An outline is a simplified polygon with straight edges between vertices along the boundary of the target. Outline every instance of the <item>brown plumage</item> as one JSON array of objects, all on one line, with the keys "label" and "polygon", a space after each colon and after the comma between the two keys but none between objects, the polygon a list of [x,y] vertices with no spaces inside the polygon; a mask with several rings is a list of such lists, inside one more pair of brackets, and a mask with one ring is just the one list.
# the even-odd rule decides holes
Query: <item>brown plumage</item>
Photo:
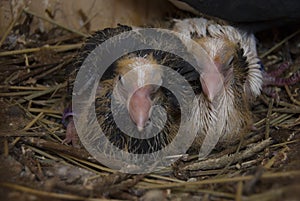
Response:
[{"label": "brown plumage", "polygon": [[[180,121],[180,110],[174,110],[176,107],[170,99],[172,99],[171,94],[165,94],[162,89],[154,85],[147,85],[138,89],[137,91],[133,92],[133,90],[139,79],[146,81],[145,78],[138,76],[138,72],[134,71],[140,64],[156,64],[155,61],[151,55],[147,55],[143,57],[138,57],[134,54],[120,59],[116,64],[116,76],[110,79],[104,80],[100,82],[100,89],[96,95],[96,112],[98,120],[103,131],[110,141],[112,143],[119,148],[127,151],[131,153],[151,153],[161,149],[170,143],[175,136],[177,132]],[[125,121],[128,120],[135,124],[128,123],[128,127],[125,129],[130,133],[139,133],[144,139],[140,139],[132,137],[123,132],[116,124],[111,108],[112,97],[114,88],[115,88],[116,111],[118,111],[118,116]],[[154,120],[150,108],[155,105],[162,105],[168,115],[167,123],[164,123],[163,114],[156,114]],[[159,134],[148,139],[147,135],[151,135],[156,130],[162,130]],[[130,70],[135,72],[125,79],[124,78],[125,74]],[[116,81],[121,80],[121,86],[116,87]],[[152,70],[142,69],[145,73],[150,74]],[[156,75],[159,82],[162,75]],[[146,65],[145,68],[150,67]]]},{"label": "brown plumage", "polygon": [[202,145],[200,152],[200,157],[206,156],[215,146],[217,142],[223,146],[241,139],[242,135],[251,127],[251,113],[249,107],[252,99],[260,94],[262,83],[262,79],[261,66],[256,51],[254,36],[246,33],[224,23],[222,24],[202,18],[192,18],[194,19],[176,20],[173,30],[177,31],[196,41],[208,54],[213,64],[212,66],[204,67],[202,72],[200,72],[200,79],[203,91],[198,97],[199,111],[195,107],[194,117],[194,121],[198,123],[199,132],[194,146],[198,151]]},{"label": "brown plumage", "polygon": [[[191,114],[192,124],[190,130],[199,130],[192,148],[200,152],[201,157],[205,156],[213,149],[220,138],[219,145],[223,146],[231,142],[239,140],[244,132],[251,127],[251,113],[249,108],[252,99],[260,94],[262,83],[261,67],[257,56],[254,37],[228,25],[223,25],[201,18],[194,19],[176,20],[172,29],[193,40],[204,49],[211,62],[206,66],[198,67],[199,73],[188,63],[177,56],[158,50],[142,50],[127,54],[120,58],[109,68],[100,81],[95,103],[98,122],[111,143],[123,150],[133,153],[152,153],[162,148],[172,141],[177,133],[180,122],[181,109],[175,96],[169,91],[162,87],[166,73],[155,64],[168,66],[178,72],[188,80],[197,96],[193,103],[194,107]],[[118,128],[112,115],[111,102],[115,87],[115,94],[117,110],[124,112],[119,116],[126,115],[136,125],[126,132],[139,133],[146,136],[152,132],[153,126],[161,130],[159,134],[147,140],[134,138],[128,135]],[[88,40],[79,57],[78,68],[91,50],[107,39],[122,32],[129,31],[130,27],[123,26],[113,29],[106,29],[97,33]],[[167,120],[164,125],[163,114],[155,115],[156,119],[151,119],[153,115],[151,109],[155,104],[163,107],[167,115]],[[186,47],[181,50],[195,56],[196,60],[202,57],[183,41]],[[154,81],[158,85],[143,85],[140,81],[147,83],[147,79]],[[133,70],[129,77],[124,76],[131,70]],[[172,45],[170,41],[166,41],[166,45]],[[143,70],[136,68],[140,66],[144,66]],[[181,85],[173,79],[174,84]],[[186,105],[191,104],[186,101]]]},{"label": "brown plumage", "polygon": [[[171,91],[162,86],[166,81],[170,85],[175,85],[184,86],[173,75],[163,69],[160,65],[166,66],[181,74],[194,86],[195,91],[201,90],[199,76],[192,66],[176,55],[158,50],[147,49],[129,53],[116,60],[106,71],[100,80],[95,102],[97,119],[103,132],[108,137],[109,141],[120,149],[125,150],[131,153],[151,153],[162,149],[172,141],[178,132],[181,119],[181,109],[177,99]],[[76,67],[80,67],[84,60],[91,51],[104,41],[120,33],[132,29],[125,26],[119,26],[121,27],[102,30],[94,34],[91,38],[87,40],[86,44],[82,49],[75,64]],[[111,106],[114,96],[115,109],[118,117],[124,120],[126,129],[120,129],[115,121]],[[143,139],[132,137],[132,132],[140,135]],[[162,107],[162,110],[155,110],[156,105]],[[167,72],[171,79],[165,80]],[[178,47],[182,52],[186,51],[183,47]],[[70,137],[65,141],[69,141],[74,137]],[[184,105],[191,105],[187,101]],[[178,42],[180,39],[174,36]],[[186,90],[183,87],[182,94]],[[153,134],[158,132],[158,135]]]}]

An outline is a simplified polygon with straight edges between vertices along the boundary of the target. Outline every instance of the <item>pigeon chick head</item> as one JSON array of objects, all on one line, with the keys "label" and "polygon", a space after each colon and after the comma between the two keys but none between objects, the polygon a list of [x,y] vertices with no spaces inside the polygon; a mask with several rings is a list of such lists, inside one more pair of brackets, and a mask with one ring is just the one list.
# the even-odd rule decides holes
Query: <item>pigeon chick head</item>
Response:
[{"label": "pigeon chick head", "polygon": [[202,87],[203,92],[209,101],[212,102],[217,95],[223,90],[226,84],[232,75],[232,70],[231,66],[235,56],[236,48],[235,44],[223,38],[219,38],[203,37],[195,40],[206,52],[211,60],[210,64],[205,65],[200,75],[200,80]]},{"label": "pigeon chick head", "polygon": [[[242,91],[248,99],[256,98],[260,93],[262,85],[262,77],[260,60],[258,58],[256,48],[256,42],[253,35],[233,27],[224,22],[219,22],[202,18],[189,18],[191,19],[175,20],[175,24],[173,30],[183,34],[197,42],[206,52],[210,60],[201,70],[201,83],[205,96],[211,101],[219,95],[221,90],[227,90],[229,85],[236,86],[241,84]],[[199,58],[196,51],[196,59]],[[194,49],[191,53],[195,54]]]},{"label": "pigeon chick head", "polygon": [[206,51],[210,58],[213,66],[208,66],[204,67],[203,71],[200,76],[200,79],[204,94],[205,94],[209,101],[213,101],[221,92],[223,90],[228,91],[232,91],[231,86],[233,89],[233,91],[237,91],[240,93],[245,93],[249,98],[253,94],[258,94],[261,88],[256,89],[251,88],[251,82],[260,82],[261,77],[258,72],[256,77],[257,69],[251,69],[251,65],[244,54],[244,50],[239,43],[232,41],[225,37],[204,37],[195,40]]},{"label": "pigeon chick head", "polygon": [[147,55],[142,57],[134,54],[125,57],[121,59],[117,63],[116,68],[116,72],[118,76],[116,78],[117,86],[117,90],[116,94],[119,99],[126,107],[130,116],[132,121],[136,124],[138,131],[142,131],[148,123],[150,117],[153,104],[151,97],[155,93],[156,93],[163,81],[163,74],[161,69],[152,55]]}]

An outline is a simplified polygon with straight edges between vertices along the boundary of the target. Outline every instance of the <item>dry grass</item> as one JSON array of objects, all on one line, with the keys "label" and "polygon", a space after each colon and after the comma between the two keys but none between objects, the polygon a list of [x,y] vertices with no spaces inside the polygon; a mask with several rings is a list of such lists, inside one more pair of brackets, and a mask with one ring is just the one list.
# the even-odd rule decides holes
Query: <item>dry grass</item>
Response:
[{"label": "dry grass", "polygon": [[[299,153],[300,137],[300,105],[299,84],[283,87],[279,93],[279,101],[263,95],[257,101],[253,109],[256,121],[255,126],[256,130],[248,134],[241,143],[212,154],[205,160],[198,162],[193,155],[159,172],[143,175],[130,175],[122,174],[103,166],[93,159],[85,150],[61,144],[65,131],[61,121],[63,111],[66,102],[67,80],[66,75],[73,56],[82,43],[84,34],[57,24],[53,21],[46,19],[57,27],[49,35],[41,34],[39,40],[34,33],[23,32],[22,22],[20,17],[13,22],[0,42],[1,49],[0,56],[0,102],[1,112],[0,151],[1,155],[0,176],[0,196],[8,200],[27,200],[32,196],[39,200],[137,200],[141,197],[148,201],[150,196],[162,197],[162,200],[247,200],[282,200],[287,199],[300,200],[299,194],[294,192],[300,189],[300,185],[297,181],[300,177]],[[299,31],[293,31],[290,36],[285,37],[277,42],[259,41],[260,50],[264,63],[274,65],[284,59],[283,52],[289,41],[295,38],[300,38]],[[295,53],[293,70],[299,70],[299,64],[300,54]],[[9,36],[11,41],[14,36],[20,37],[15,39],[14,44],[5,42]],[[39,18],[28,10],[24,10],[19,15],[29,14]],[[26,36],[23,39],[20,33]]]}]

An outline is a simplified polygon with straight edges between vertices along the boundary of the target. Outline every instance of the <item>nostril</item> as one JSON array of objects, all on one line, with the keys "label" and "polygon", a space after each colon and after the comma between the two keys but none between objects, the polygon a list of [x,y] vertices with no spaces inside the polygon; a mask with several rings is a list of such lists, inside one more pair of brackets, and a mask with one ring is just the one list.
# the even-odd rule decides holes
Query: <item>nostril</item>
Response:
[{"label": "nostril", "polygon": [[148,127],[151,123],[150,117],[145,123],[144,127]]}]

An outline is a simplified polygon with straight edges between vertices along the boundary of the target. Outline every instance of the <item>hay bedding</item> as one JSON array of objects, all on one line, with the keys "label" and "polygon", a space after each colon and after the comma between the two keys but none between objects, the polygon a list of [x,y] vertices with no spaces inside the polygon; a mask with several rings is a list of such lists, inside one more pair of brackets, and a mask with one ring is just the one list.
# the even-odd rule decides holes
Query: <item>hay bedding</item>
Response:
[{"label": "hay bedding", "polygon": [[[66,103],[67,75],[73,58],[84,39],[84,34],[57,26],[47,33],[30,32],[29,28],[33,15],[27,13],[26,18],[20,18],[12,23],[1,41],[0,64],[0,111],[1,115],[0,124],[0,151],[1,155],[0,172],[0,200],[185,200],[263,200],[300,200],[299,190],[300,168],[299,152],[300,138],[300,105],[299,84],[274,89],[278,95],[276,101],[264,94],[258,98],[253,107],[256,130],[251,133],[240,143],[214,153],[206,160],[198,162],[193,155],[183,159],[172,166],[156,173],[144,175],[128,175],[115,172],[103,166],[91,158],[83,148],[77,148],[61,144],[65,134],[65,130],[61,122],[62,113]],[[298,30],[294,28],[289,28],[258,33],[258,46],[261,57],[266,68],[271,68],[287,59],[291,59],[293,63],[283,76],[288,76],[299,70],[300,54],[300,35]]]}]

